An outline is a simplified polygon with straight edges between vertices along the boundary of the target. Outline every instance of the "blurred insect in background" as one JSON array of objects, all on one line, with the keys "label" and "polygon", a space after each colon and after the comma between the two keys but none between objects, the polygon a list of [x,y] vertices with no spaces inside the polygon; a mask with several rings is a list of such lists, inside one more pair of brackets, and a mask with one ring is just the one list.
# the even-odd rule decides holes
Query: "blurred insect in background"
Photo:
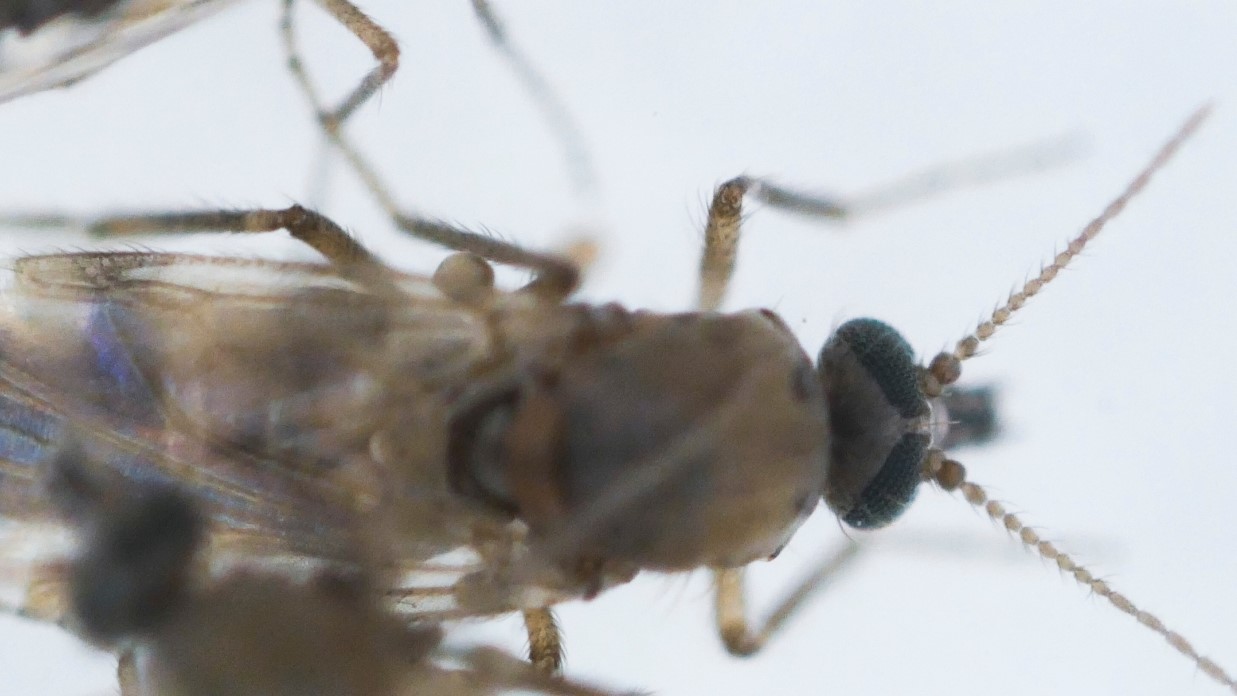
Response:
[{"label": "blurred insect in background", "polygon": [[607,692],[543,675],[527,663],[488,647],[446,648],[438,625],[410,624],[386,611],[368,587],[383,571],[378,568],[301,568],[299,574],[252,568],[213,577],[196,567],[206,541],[205,521],[194,502],[173,487],[107,475],[106,468],[90,467],[70,428],[45,462],[43,486],[49,502],[74,536],[76,548],[67,564],[67,625],[94,644],[121,652],[120,683],[122,694],[241,695],[353,694],[360,696],[431,694],[484,695],[512,691],[585,696],[604,696]]},{"label": "blurred insect in background", "polygon": [[[957,491],[1036,553],[1161,636],[1216,682],[1234,688],[1228,673],[996,503],[933,441],[930,399],[943,395],[984,340],[1069,263],[1201,123],[1206,109],[1194,115],[1111,205],[1041,271],[954,348],[918,368],[906,342],[891,326],[861,318],[839,326],[813,366],[783,321],[769,310],[717,314],[736,261],[744,196],[787,210],[831,217],[846,210],[760,179],[742,176],[719,187],[710,208],[696,312],[666,315],[566,302],[580,280],[576,261],[394,212],[399,227],[457,250],[430,279],[392,271],[329,219],[302,208],[122,216],[88,221],[87,231],[100,236],[224,230],[259,234],[283,229],[327,258],[328,266],[145,252],[90,252],[19,258],[5,316],[2,371],[5,463],[0,512],[18,523],[47,519],[38,484],[53,444],[71,423],[85,462],[114,476],[178,487],[204,511],[212,568],[311,563],[384,569],[392,579],[382,590],[397,610],[432,622],[521,611],[529,627],[531,659],[546,672],[561,666],[561,643],[548,607],[569,598],[590,597],[643,571],[714,570],[719,633],[732,654],[757,652],[822,581],[856,553],[850,545],[761,622],[752,625],[744,608],[742,567],[775,556],[821,498],[841,520],[858,529],[886,526],[908,506],[922,480]],[[16,611],[53,620],[63,612],[64,563],[43,560],[27,578]],[[496,290],[489,261],[531,268],[536,276],[517,292]],[[79,221],[46,217],[21,221],[72,227]]]}]

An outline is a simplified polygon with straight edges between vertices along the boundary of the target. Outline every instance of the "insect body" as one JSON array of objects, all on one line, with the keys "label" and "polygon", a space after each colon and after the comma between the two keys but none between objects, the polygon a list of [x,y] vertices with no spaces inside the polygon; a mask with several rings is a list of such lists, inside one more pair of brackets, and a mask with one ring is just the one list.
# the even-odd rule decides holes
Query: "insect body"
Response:
[{"label": "insect body", "polygon": [[[207,506],[241,540],[329,558],[355,551],[355,540],[334,533],[368,503],[339,476],[370,476],[385,492],[370,504],[401,517],[462,498],[498,514],[514,514],[547,535],[566,516],[596,514],[595,500],[619,489],[636,460],[658,457],[690,430],[701,409],[752,389],[787,402],[765,419],[745,425],[781,438],[745,438],[756,451],[694,454],[704,468],[688,467],[677,457],[649,469],[666,471],[673,484],[652,480],[637,498],[679,486],[737,493],[727,505],[701,506],[683,494],[683,509],[664,508],[670,518],[718,514],[695,522],[699,538],[664,539],[655,520],[616,531],[608,520],[573,546],[573,552],[624,566],[678,570],[702,565],[734,565],[772,554],[799,519],[812,509],[823,476],[824,406],[808,361],[781,322],[760,311],[737,315],[652,315],[608,307],[549,304],[533,295],[497,294],[483,307],[459,306],[419,278],[397,278],[398,305],[314,267],[234,263],[225,260],[136,253],[34,257],[19,260],[9,323],[34,329],[13,333],[5,350],[15,418],[10,450],[37,454],[62,423],[55,414],[72,413],[85,447],[104,449],[95,460],[170,480],[194,481]],[[775,494],[786,506],[753,500],[735,535],[718,521],[735,520],[742,496],[779,469],[783,468]],[[664,394],[666,382],[702,358],[717,369],[703,371],[678,394]],[[416,524],[395,543],[422,544],[437,534],[457,543],[463,537]],[[451,548],[449,541],[420,549],[383,550],[415,561]],[[37,483],[33,467],[5,486],[12,493]],[[760,478],[741,462],[756,455],[767,463]],[[291,282],[281,289],[264,279],[273,273]],[[41,415],[35,427],[21,428],[32,409]],[[210,284],[190,285],[196,273]],[[635,501],[614,500],[617,511]]]},{"label": "insect body", "polygon": [[[708,311],[723,295],[734,260],[743,195],[795,207],[795,193],[746,176],[724,184],[714,198],[701,274],[702,312],[664,315],[558,301],[576,282],[564,262],[532,255],[540,276],[518,293],[493,290],[491,269],[474,255],[452,256],[431,280],[392,272],[323,217],[300,208],[119,218],[93,224],[94,233],[219,228],[253,233],[283,228],[330,259],[331,266],[262,263],[141,252],[66,254],[19,259],[4,321],[5,392],[15,396],[7,421],[6,515],[39,520],[38,471],[58,430],[71,420],[92,463],[121,475],[183,486],[213,520],[212,552],[218,565],[292,558],[396,568],[410,579],[388,590],[407,610],[436,620],[523,610],[535,625],[549,604],[598,592],[643,570],[714,569],[718,582],[717,625],[729,651],[747,655],[759,649],[803,599],[792,592],[772,620],[750,626],[743,605],[742,566],[775,555],[820,498],[846,523],[859,529],[885,526],[906,508],[922,480],[959,492],[1041,556],[1163,637],[1215,681],[1233,687],[1220,667],[1050,543],[967,479],[962,466],[932,445],[930,399],[957,380],[964,360],[1085,246],[1201,122],[1201,111],[1097,220],[974,332],[922,369],[896,330],[870,318],[846,322],[825,345],[814,367],[779,317],[765,310],[726,315]],[[410,577],[436,570],[440,555],[463,546],[481,560],[469,572],[434,590]],[[55,592],[44,589],[27,597],[27,614],[54,615]],[[532,649],[557,653],[557,638]],[[497,259],[510,245],[492,242]]]},{"label": "insect body", "polygon": [[256,569],[234,570],[214,579],[197,568],[206,536],[205,522],[196,504],[173,487],[159,482],[126,480],[90,467],[91,458],[69,427],[46,461],[43,488],[50,504],[74,533],[78,546],[67,566],[69,622],[80,634],[96,644],[121,650],[120,683],[123,694],[262,694],[352,694],[374,696],[397,694],[495,694],[517,688],[542,693],[602,696],[605,692],[541,674],[528,664],[490,648],[443,648],[441,628],[432,624],[409,624],[388,611],[368,587],[384,570],[362,566],[310,569],[295,573]]}]

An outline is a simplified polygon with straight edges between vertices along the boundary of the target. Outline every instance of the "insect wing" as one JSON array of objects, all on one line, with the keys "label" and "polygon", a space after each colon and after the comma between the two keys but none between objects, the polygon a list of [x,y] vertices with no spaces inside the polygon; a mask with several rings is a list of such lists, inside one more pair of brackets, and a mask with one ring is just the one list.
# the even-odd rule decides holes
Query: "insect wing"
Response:
[{"label": "insect wing", "polygon": [[[434,394],[445,394],[489,351],[482,322],[436,295],[425,279],[403,278],[408,301],[397,306],[361,292],[318,266],[140,253],[52,255],[20,259],[0,319],[0,512],[7,519],[46,525],[52,517],[43,498],[43,465],[69,436],[107,476],[175,484],[207,510],[220,548],[266,559],[281,555],[351,561],[364,545],[357,540],[358,518],[380,509],[394,512],[399,547],[378,550],[410,564],[460,543],[450,519],[458,512],[431,469],[441,458],[433,446],[440,438]],[[394,473],[373,463],[371,438],[384,428],[404,434],[394,446],[402,468]]]},{"label": "insect wing", "polygon": [[113,62],[228,6],[233,0],[125,0],[94,16],[73,13],[73,3],[46,20],[56,20],[52,25],[42,24],[28,37],[16,36],[14,30],[0,36],[0,102],[48,89],[67,85],[101,70]]}]

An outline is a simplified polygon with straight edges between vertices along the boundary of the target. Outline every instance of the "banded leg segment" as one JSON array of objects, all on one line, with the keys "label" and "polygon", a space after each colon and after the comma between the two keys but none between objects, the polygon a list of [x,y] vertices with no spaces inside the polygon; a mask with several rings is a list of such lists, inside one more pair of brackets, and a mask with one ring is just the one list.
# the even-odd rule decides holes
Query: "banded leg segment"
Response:
[{"label": "banded leg segment", "polygon": [[544,674],[553,675],[560,673],[563,665],[563,653],[561,633],[556,620],[551,610],[547,608],[540,609],[528,609],[521,611],[529,640],[529,660],[534,667]]},{"label": "banded leg segment", "polygon": [[815,569],[798,584],[785,593],[768,616],[754,629],[749,622],[745,594],[744,572],[742,568],[713,570],[715,589],[715,619],[718,632],[728,652],[736,656],[750,656],[758,652],[815,593],[823,588],[841,571],[848,567],[861,550],[855,541],[848,541],[844,547],[823,559]]},{"label": "banded leg segment", "polygon": [[921,170],[845,198],[783,186],[762,177],[739,176],[723,183],[715,190],[708,214],[705,233],[705,244],[700,264],[697,306],[703,310],[716,310],[723,300],[735,267],[743,214],[742,204],[745,195],[780,211],[820,220],[845,220],[897,208],[958,189],[1041,171],[1069,160],[1073,152],[1068,139],[1056,139],[1007,150],[978,155]]},{"label": "banded leg segment", "polygon": [[748,195],[775,207],[816,217],[839,219],[846,217],[847,211],[843,204],[830,198],[793,191],[756,178],[740,176],[721,184],[715,191],[709,208],[705,231],[705,242],[699,268],[697,306],[700,310],[715,311],[721,304],[735,269],[743,219],[742,199]]}]

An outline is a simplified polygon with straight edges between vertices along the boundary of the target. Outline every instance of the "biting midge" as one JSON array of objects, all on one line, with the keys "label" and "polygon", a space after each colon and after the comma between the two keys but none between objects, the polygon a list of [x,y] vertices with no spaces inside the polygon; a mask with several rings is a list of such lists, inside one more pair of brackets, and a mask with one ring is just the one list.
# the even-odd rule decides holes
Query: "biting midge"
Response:
[{"label": "biting midge", "polygon": [[[314,266],[130,252],[28,257],[17,262],[18,286],[33,299],[100,303],[140,328],[156,351],[120,335],[112,351],[140,359],[147,382],[168,384],[162,404],[194,427],[173,423],[181,439],[233,443],[236,429],[247,431],[246,454],[271,459],[269,480],[293,491],[282,507],[196,469],[200,488],[260,519],[246,533],[272,546],[295,545],[298,552],[329,557],[323,531],[298,535],[298,521],[331,527],[304,500],[346,519],[361,514],[384,534],[366,535],[364,556],[410,572],[425,571],[430,554],[467,546],[482,560],[471,572],[441,588],[393,585],[384,594],[440,619],[524,611],[534,661],[550,671],[561,665],[560,642],[548,609],[558,601],[595,594],[642,571],[713,570],[717,584],[716,621],[725,646],[738,656],[755,653],[856,549],[852,544],[789,594],[763,623],[750,627],[743,599],[743,567],[775,556],[820,500],[845,524],[858,529],[882,528],[899,518],[924,482],[957,492],[1039,555],[1156,633],[1214,680],[1236,691],[1232,677],[1175,633],[1100,580],[990,497],[934,439],[933,402],[945,396],[979,346],[1076,257],[1201,124],[1209,108],[1194,114],[1118,197],[1056,256],[953,348],[920,367],[904,337],[875,318],[842,323],[812,363],[783,320],[768,310],[717,312],[735,265],[744,197],[789,210],[838,217],[847,207],[744,176],[720,185],[709,211],[696,312],[664,314],[566,302],[579,277],[572,261],[465,230],[401,214],[362,158],[342,137],[338,142],[399,228],[467,254],[451,257],[430,280],[394,272],[327,218],[302,208],[128,216],[91,221],[85,227],[98,235],[215,230],[261,233],[283,228],[324,256],[330,265]],[[278,400],[253,375],[269,374],[270,362],[294,355],[341,357],[297,383],[278,383]],[[487,260],[536,270],[530,284],[514,292],[496,290]],[[302,461],[286,458],[286,442],[301,439],[328,455],[307,481],[293,477]],[[187,284],[195,266],[233,272],[248,284]],[[277,318],[302,305],[326,331]],[[234,407],[223,416],[206,408],[226,395]],[[347,558],[359,537],[337,535]],[[229,370],[203,373],[223,353]],[[225,472],[249,461],[230,451]]]}]

